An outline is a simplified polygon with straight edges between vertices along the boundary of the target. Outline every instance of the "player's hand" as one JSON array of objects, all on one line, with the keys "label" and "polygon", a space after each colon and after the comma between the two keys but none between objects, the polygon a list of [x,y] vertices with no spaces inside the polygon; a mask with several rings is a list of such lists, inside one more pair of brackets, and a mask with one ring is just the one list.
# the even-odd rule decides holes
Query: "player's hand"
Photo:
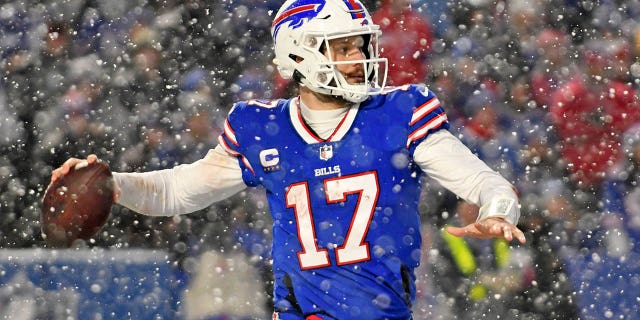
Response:
[{"label": "player's hand", "polygon": [[453,235],[458,237],[469,236],[482,239],[495,238],[503,238],[511,242],[515,237],[521,243],[525,243],[526,239],[523,232],[515,226],[502,218],[491,217],[480,221],[478,221],[463,227],[454,227],[450,226],[446,227],[446,231]]},{"label": "player's hand", "polygon": [[79,164],[83,162],[94,163],[98,161],[98,156],[91,154],[85,159],[74,158],[70,158],[63,163],[62,166],[54,170],[53,171],[51,177],[51,183],[61,178],[68,173],[69,173],[70,169]]},{"label": "player's hand", "polygon": [[[63,163],[59,168],[53,170],[50,183],[52,183],[57,180],[61,178],[68,173],[72,168],[81,163],[86,162],[89,164],[94,163],[100,161],[95,154],[90,154],[86,159],[70,158]],[[116,189],[114,193],[114,201],[118,201],[117,200],[120,194],[120,190],[116,185]]]}]

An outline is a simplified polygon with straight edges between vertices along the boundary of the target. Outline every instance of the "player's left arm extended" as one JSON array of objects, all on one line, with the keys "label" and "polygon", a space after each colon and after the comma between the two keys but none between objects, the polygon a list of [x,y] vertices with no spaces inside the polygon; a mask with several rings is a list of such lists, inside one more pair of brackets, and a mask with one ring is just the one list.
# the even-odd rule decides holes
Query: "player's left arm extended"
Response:
[{"label": "player's left arm extended", "polygon": [[520,213],[517,194],[514,187],[498,173],[490,168],[476,156],[458,139],[446,130],[441,130],[428,136],[415,150],[414,159],[424,172],[463,199],[480,207],[480,213],[476,223],[462,228],[452,228],[447,230],[456,235],[469,235],[481,238],[503,237],[510,241],[514,236],[524,243],[524,236],[520,230],[515,227],[519,219]]}]

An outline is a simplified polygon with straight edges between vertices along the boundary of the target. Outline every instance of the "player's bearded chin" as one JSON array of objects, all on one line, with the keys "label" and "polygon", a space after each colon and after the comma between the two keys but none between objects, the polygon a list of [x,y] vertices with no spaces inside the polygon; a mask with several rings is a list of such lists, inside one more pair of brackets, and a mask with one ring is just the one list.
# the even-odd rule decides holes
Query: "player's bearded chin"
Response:
[{"label": "player's bearded chin", "polygon": [[[336,103],[341,104],[346,106],[353,104],[348,100],[347,100],[341,96],[335,95],[328,95],[315,92],[311,91],[316,97],[320,101],[324,103]],[[359,78],[365,77],[363,75],[362,66],[351,72],[340,72],[345,79],[346,78],[348,83],[353,85],[356,84],[364,84],[366,81],[356,81],[352,82],[347,79]],[[328,86],[333,87],[338,87],[337,83],[335,78],[328,83]]]},{"label": "player's bearded chin", "polygon": [[[346,106],[351,104],[351,102],[345,99],[341,96],[322,94],[323,93],[318,93],[305,87],[306,86],[301,85],[301,90],[307,90],[313,94],[320,102],[325,103],[333,103],[342,105]],[[329,84],[332,85],[336,85],[334,84]],[[332,81],[335,82],[335,80]]]}]

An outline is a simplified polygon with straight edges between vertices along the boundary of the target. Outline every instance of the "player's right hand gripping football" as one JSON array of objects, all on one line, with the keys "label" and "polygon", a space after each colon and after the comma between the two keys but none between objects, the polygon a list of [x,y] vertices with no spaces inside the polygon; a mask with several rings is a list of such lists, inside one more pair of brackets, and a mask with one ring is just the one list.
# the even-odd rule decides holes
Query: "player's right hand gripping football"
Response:
[{"label": "player's right hand gripping football", "polygon": [[[100,161],[95,154],[90,154],[86,159],[70,158],[63,163],[60,167],[53,170],[50,183],[52,183],[61,178],[65,175],[68,174],[71,169],[72,168],[78,165],[82,165],[84,163],[91,164]],[[116,190],[114,190],[114,203],[120,195],[120,190],[116,185]]]}]

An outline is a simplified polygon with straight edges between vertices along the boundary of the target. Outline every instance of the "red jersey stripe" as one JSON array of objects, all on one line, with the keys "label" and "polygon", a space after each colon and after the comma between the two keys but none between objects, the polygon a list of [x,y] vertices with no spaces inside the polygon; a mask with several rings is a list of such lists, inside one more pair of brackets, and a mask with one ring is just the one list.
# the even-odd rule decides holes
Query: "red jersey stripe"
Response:
[{"label": "red jersey stripe", "polygon": [[435,97],[434,97],[428,101],[414,110],[412,118],[409,125],[413,125],[425,116],[427,115],[442,105],[440,104],[439,100]]}]

